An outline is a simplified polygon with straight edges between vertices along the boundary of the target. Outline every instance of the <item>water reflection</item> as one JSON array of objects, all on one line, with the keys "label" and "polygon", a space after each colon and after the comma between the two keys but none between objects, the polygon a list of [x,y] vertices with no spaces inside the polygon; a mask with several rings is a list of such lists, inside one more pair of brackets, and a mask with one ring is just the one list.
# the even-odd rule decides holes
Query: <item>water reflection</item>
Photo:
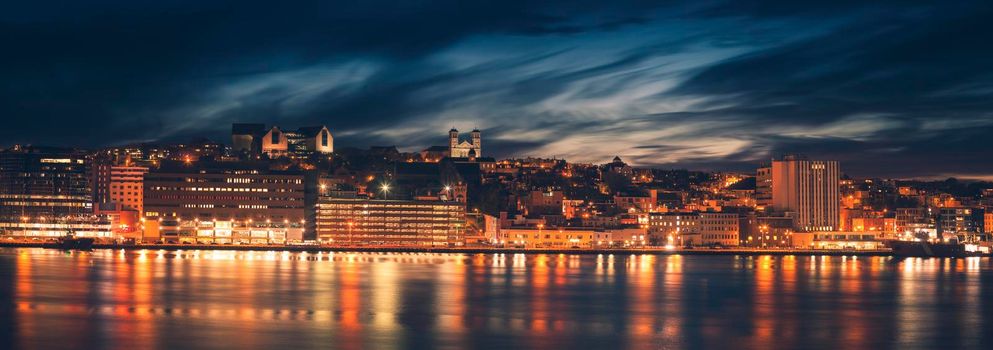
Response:
[{"label": "water reflection", "polygon": [[990,348],[993,344],[992,262],[988,259],[896,259],[880,257],[726,256],[455,254],[390,254],[203,251],[125,251],[65,252],[37,249],[0,249],[2,322],[13,326],[2,332],[3,342],[14,348],[77,347],[121,349],[188,348],[341,348],[345,349],[574,347],[581,348],[806,348]]}]

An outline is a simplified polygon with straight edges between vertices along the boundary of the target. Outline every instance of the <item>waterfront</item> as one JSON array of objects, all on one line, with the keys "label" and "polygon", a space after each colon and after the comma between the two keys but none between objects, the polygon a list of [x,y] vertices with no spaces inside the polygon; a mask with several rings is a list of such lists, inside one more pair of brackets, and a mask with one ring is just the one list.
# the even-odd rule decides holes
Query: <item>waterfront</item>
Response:
[{"label": "waterfront", "polygon": [[898,259],[890,257],[806,256],[746,256],[506,254],[468,254],[159,250],[103,250],[72,252],[34,248],[0,248],[0,320],[5,325],[0,336],[7,348],[387,348],[694,348],[707,347],[778,348],[990,348],[993,342],[993,263],[989,258],[945,259]]}]

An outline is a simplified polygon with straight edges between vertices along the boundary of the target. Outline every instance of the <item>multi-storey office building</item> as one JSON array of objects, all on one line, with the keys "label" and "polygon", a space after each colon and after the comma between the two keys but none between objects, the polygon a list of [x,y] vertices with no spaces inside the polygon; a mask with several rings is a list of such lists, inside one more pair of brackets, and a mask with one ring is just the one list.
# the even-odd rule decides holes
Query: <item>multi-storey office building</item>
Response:
[{"label": "multi-storey office building", "polygon": [[683,236],[695,234],[699,232],[699,225],[697,213],[678,212],[671,212],[667,213],[649,213],[649,234],[655,238],[651,240],[659,245],[681,245]]},{"label": "multi-storey office building", "polygon": [[464,203],[451,201],[389,200],[359,199],[322,197],[318,202],[316,219],[318,238],[323,243],[350,245],[423,246],[463,246],[466,217]]},{"label": "multi-storey office building", "polygon": [[672,245],[713,246],[711,245],[732,246],[738,246],[740,232],[739,223],[739,215],[735,213],[703,212],[691,212],[689,213],[650,213],[649,218],[649,229],[656,237],[653,241],[657,244]]},{"label": "multi-storey office building", "polygon": [[57,237],[69,234],[91,237],[110,237],[110,223],[93,215],[92,198],[87,158],[83,153],[66,149],[16,146],[0,152],[0,232],[7,235],[38,237]]},{"label": "multi-storey office building", "polygon": [[838,161],[813,161],[794,156],[787,156],[780,160],[774,160],[771,167],[772,183],[772,205],[775,211],[791,213],[795,219],[796,229],[806,231],[831,231],[839,229],[840,219],[840,196],[839,191],[840,171]]},{"label": "multi-storey office building", "polygon": [[94,199],[96,204],[120,204],[123,209],[133,210],[139,213],[143,212],[143,185],[144,175],[148,172],[148,168],[136,166],[118,166],[107,164],[94,165],[94,177],[93,181],[94,191]]},{"label": "multi-storey office building", "polygon": [[698,218],[698,232],[699,242],[694,237],[690,239],[691,245],[706,245],[735,246],[739,245],[739,215],[735,213],[720,213],[700,212]]},{"label": "multi-storey office building", "polygon": [[160,240],[168,242],[234,243],[280,243],[303,239],[305,223],[305,191],[304,176],[298,172],[269,170],[264,164],[246,163],[223,163],[165,164],[158,170],[146,174],[144,185],[144,211],[145,240]]},{"label": "multi-storey office building", "polygon": [[757,169],[756,176],[755,202],[757,207],[767,208],[772,206],[772,166],[764,166]]},{"label": "multi-storey office building", "polygon": [[939,235],[956,235],[962,240],[975,240],[978,235],[982,233],[984,226],[983,222],[984,218],[984,210],[980,208],[960,207],[946,207],[939,209],[938,214],[937,227]]},{"label": "multi-storey office building", "polygon": [[936,230],[935,216],[931,208],[923,207],[917,208],[897,208],[895,211],[895,218],[896,232],[901,233],[930,232]]}]

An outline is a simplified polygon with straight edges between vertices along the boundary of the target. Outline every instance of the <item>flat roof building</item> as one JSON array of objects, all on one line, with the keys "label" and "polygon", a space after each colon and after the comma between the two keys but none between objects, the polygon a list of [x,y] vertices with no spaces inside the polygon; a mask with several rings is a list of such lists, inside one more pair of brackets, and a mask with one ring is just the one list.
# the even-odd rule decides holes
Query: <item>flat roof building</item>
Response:
[{"label": "flat roof building", "polygon": [[796,229],[802,231],[831,231],[839,229],[840,221],[840,194],[839,190],[840,174],[840,169],[838,161],[813,161],[794,156],[787,156],[780,160],[774,160],[771,167],[772,187],[772,206],[775,211],[789,213],[795,218],[794,224]]},{"label": "flat roof building", "polygon": [[450,201],[394,200],[339,198],[323,197],[318,201],[316,222],[318,239],[323,243],[347,245],[418,246],[463,246],[465,241],[464,234],[466,222],[465,203]]},{"label": "flat roof building", "polygon": [[298,172],[269,170],[264,164],[245,163],[165,164],[158,170],[146,174],[144,185],[144,220],[146,240],[159,240],[170,242],[230,243],[279,243],[303,239],[305,222],[305,193],[304,176]]},{"label": "flat roof building", "polygon": [[110,237],[110,223],[93,215],[92,193],[88,168],[89,163],[85,154],[74,150],[44,147],[15,147],[0,152],[0,233],[12,235],[38,237],[57,237],[69,234],[90,237]]}]

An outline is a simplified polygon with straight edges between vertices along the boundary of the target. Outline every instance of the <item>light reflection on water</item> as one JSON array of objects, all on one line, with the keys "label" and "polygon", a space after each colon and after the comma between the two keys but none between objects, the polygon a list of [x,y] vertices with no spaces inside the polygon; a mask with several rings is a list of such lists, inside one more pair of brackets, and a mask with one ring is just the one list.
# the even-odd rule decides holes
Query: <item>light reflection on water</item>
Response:
[{"label": "light reflection on water", "polygon": [[988,259],[897,259],[882,257],[580,255],[312,253],[164,250],[71,252],[37,249],[0,249],[0,323],[0,340],[10,348],[108,348],[112,349],[231,348],[334,348],[351,349],[428,348],[727,348],[993,348],[993,262]]}]

